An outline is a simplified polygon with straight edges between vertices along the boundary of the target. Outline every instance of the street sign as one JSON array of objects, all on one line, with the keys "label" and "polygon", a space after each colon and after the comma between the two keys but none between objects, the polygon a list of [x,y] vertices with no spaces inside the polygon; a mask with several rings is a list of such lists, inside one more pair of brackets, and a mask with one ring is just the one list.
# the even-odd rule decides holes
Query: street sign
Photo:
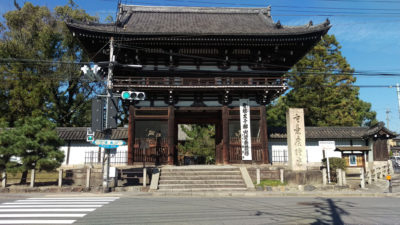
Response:
[{"label": "street sign", "polygon": [[96,140],[91,143],[97,145],[100,147],[107,148],[107,149],[112,148],[116,148],[122,145],[125,145],[126,143],[125,141],[119,140]]}]

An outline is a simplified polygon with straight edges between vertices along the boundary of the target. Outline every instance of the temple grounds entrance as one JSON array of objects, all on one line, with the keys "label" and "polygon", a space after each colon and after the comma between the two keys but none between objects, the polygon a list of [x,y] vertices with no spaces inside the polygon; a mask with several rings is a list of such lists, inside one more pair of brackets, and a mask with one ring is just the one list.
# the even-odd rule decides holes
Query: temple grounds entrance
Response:
[{"label": "temple grounds entrance", "polygon": [[215,130],[215,124],[177,124],[178,135],[177,138],[177,156],[176,165],[211,165],[215,164],[216,153]]},{"label": "temple grounds entrance", "polygon": [[176,140],[176,147],[174,161],[175,165],[205,165],[216,164],[217,160],[217,156],[221,153],[222,146],[221,139],[221,111],[215,111],[210,112],[206,111],[182,111],[176,110],[176,116],[175,131],[177,131]]}]

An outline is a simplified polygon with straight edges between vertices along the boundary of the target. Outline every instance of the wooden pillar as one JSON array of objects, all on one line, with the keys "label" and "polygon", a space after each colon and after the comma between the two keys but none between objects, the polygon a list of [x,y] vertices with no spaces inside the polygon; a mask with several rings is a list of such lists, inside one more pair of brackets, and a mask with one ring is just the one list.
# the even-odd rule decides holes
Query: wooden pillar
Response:
[{"label": "wooden pillar", "polygon": [[268,141],[267,127],[266,114],[266,107],[264,106],[260,106],[260,125],[259,123],[260,129],[261,140],[263,151],[263,163],[266,164],[270,163],[269,160]]},{"label": "wooden pillar", "polygon": [[222,149],[220,148],[222,143],[222,123],[220,122],[215,124],[215,135],[216,153],[216,164],[222,164],[223,162],[221,154],[222,154]]},{"label": "wooden pillar", "polygon": [[135,118],[134,120],[135,109],[134,105],[130,105],[129,108],[129,114],[128,133],[128,164],[130,165],[134,163],[134,153],[135,135]]},{"label": "wooden pillar", "polygon": [[168,108],[168,165],[173,165],[174,163],[174,159],[175,143],[174,133],[175,135],[175,116],[174,107],[173,105],[169,105]]},{"label": "wooden pillar", "polygon": [[223,164],[228,164],[229,162],[228,151],[229,153],[229,119],[228,121],[229,113],[228,108],[225,104],[222,108],[222,123],[223,143],[222,156]]}]

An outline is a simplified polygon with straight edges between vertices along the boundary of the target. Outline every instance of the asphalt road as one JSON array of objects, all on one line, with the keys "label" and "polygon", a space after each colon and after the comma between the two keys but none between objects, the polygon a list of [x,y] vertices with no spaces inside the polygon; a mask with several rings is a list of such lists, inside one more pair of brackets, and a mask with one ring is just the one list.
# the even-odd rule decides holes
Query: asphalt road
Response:
[{"label": "asphalt road", "polygon": [[253,197],[245,198],[234,197],[218,198],[172,197],[121,197],[121,198],[92,212],[80,219],[75,224],[230,224],[307,224],[400,224],[400,199],[396,198],[328,198],[282,197],[258,198]]}]

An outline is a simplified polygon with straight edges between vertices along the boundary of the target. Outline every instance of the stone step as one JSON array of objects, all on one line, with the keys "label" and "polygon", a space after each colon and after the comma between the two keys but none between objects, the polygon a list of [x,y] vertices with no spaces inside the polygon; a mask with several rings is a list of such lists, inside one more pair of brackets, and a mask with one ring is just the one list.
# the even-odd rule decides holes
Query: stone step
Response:
[{"label": "stone step", "polygon": [[247,191],[247,188],[191,188],[189,189],[162,189],[157,191],[162,192],[208,192],[206,191],[215,192],[228,192],[243,191]]},{"label": "stone step", "polygon": [[242,179],[242,176],[240,175],[207,175],[187,176],[165,176],[162,174],[161,173],[160,180],[229,180],[238,179]]},{"label": "stone step", "polygon": [[188,171],[237,171],[240,169],[236,168],[221,168],[215,167],[207,168],[188,168],[182,167],[184,168],[177,167],[179,168],[162,168],[162,171],[171,172]]},{"label": "stone step", "polygon": [[186,167],[170,167],[162,168],[159,181],[158,190],[164,192],[182,192],[205,191],[245,191],[247,188],[244,182],[239,168],[228,166],[188,166]]},{"label": "stone step", "polygon": [[163,176],[194,176],[201,175],[199,176],[212,175],[241,175],[240,171],[191,171],[173,172],[168,172],[162,171],[161,174]]},{"label": "stone step", "polygon": [[160,184],[159,186],[159,190],[166,189],[186,189],[203,188],[207,188],[211,189],[216,188],[245,188],[247,187],[243,184],[197,184],[193,185],[187,184],[180,185],[174,184]]},{"label": "stone step", "polygon": [[241,179],[236,179],[234,180],[160,180],[160,185],[163,184],[244,184],[243,180]]},{"label": "stone step", "polygon": [[346,180],[361,180],[361,178],[359,177],[346,177]]}]

